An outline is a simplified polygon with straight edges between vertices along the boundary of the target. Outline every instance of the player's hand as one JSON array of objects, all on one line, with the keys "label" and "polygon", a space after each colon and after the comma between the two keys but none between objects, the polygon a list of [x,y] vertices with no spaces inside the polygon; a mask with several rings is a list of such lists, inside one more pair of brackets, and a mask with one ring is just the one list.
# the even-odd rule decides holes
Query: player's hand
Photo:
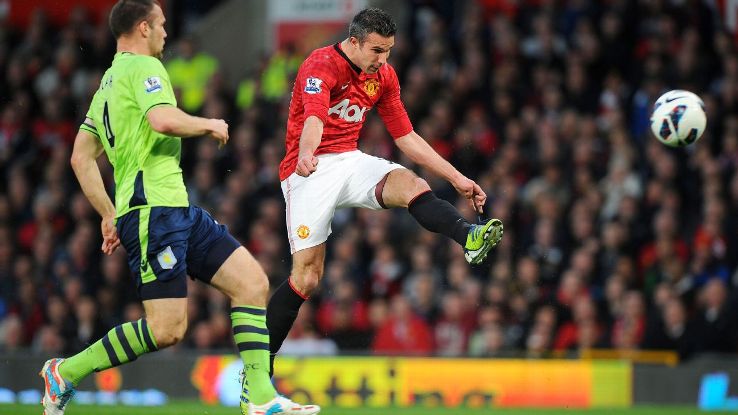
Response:
[{"label": "player's hand", "polygon": [[296,169],[296,173],[301,176],[307,177],[316,171],[319,160],[318,158],[311,154],[309,155],[304,155],[299,157]]},{"label": "player's hand", "polygon": [[117,248],[120,244],[120,240],[118,236],[117,231],[115,224],[115,220],[114,216],[110,217],[104,217],[101,222],[101,228],[103,239],[101,250],[107,255],[111,255]]},{"label": "player's hand", "polygon": [[460,194],[471,201],[474,209],[478,214],[482,214],[484,205],[486,202],[487,197],[485,193],[477,183],[470,179],[464,176],[457,180],[453,184],[459,194]]},{"label": "player's hand", "polygon": [[211,119],[210,136],[214,139],[219,142],[219,148],[226,144],[229,140],[228,125],[224,120],[220,119]]}]

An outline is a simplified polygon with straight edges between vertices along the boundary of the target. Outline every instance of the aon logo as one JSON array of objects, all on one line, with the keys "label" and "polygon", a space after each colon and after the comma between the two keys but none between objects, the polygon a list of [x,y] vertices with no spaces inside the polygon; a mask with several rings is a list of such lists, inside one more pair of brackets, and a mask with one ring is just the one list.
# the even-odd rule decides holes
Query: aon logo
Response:
[{"label": "aon logo", "polygon": [[328,115],[337,114],[339,118],[343,119],[349,122],[362,122],[364,114],[369,108],[365,107],[361,108],[357,105],[349,105],[349,99],[344,99],[328,110]]}]

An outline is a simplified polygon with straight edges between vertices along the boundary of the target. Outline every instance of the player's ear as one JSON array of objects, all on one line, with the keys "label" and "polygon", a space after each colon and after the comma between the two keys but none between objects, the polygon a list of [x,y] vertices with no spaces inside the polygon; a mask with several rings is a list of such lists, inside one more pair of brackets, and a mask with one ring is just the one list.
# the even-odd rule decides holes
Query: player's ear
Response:
[{"label": "player's ear", "polygon": [[151,29],[151,28],[147,20],[145,19],[141,21],[140,21],[136,27],[136,29],[140,32],[143,37],[147,38]]}]

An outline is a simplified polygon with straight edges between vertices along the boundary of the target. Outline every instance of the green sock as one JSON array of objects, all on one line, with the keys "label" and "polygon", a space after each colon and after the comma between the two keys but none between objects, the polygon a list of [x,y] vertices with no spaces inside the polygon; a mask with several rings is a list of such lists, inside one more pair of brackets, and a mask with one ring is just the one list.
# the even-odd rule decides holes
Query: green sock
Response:
[{"label": "green sock", "polygon": [[269,334],[266,323],[266,307],[238,306],[231,309],[231,317],[235,342],[237,346],[244,365],[245,380],[241,400],[245,402],[249,401],[258,405],[263,404],[271,400],[277,395],[269,376]]},{"label": "green sock", "polygon": [[116,366],[136,360],[138,356],[150,352],[156,351],[157,347],[152,333],[148,326],[145,318],[136,321],[123,324],[112,329],[102,338],[81,352],[63,361],[59,367],[59,372],[62,377],[77,386],[81,380],[94,371],[98,372]]}]

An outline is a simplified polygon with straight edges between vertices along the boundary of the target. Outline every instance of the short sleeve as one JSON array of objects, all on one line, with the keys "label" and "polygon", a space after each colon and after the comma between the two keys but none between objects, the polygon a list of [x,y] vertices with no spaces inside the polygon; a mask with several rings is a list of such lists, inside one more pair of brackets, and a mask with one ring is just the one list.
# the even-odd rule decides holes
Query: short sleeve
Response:
[{"label": "short sleeve", "polygon": [[97,130],[97,126],[94,118],[93,110],[99,95],[97,91],[93,97],[92,101],[88,110],[86,114],[85,118],[79,128],[79,129],[90,133],[94,135],[99,138],[100,136]]},{"label": "short sleeve", "polygon": [[325,124],[327,120],[331,89],[336,85],[336,79],[337,69],[335,64],[329,55],[317,54],[309,57],[299,70],[297,80],[298,86],[297,90],[301,95],[305,119],[306,118],[313,115],[318,117]]},{"label": "short sleeve", "polygon": [[158,105],[177,105],[173,89],[168,75],[163,65],[158,59],[151,57],[146,57],[136,61],[132,70],[131,86],[133,90],[136,102],[140,109],[145,114],[152,108]]}]

